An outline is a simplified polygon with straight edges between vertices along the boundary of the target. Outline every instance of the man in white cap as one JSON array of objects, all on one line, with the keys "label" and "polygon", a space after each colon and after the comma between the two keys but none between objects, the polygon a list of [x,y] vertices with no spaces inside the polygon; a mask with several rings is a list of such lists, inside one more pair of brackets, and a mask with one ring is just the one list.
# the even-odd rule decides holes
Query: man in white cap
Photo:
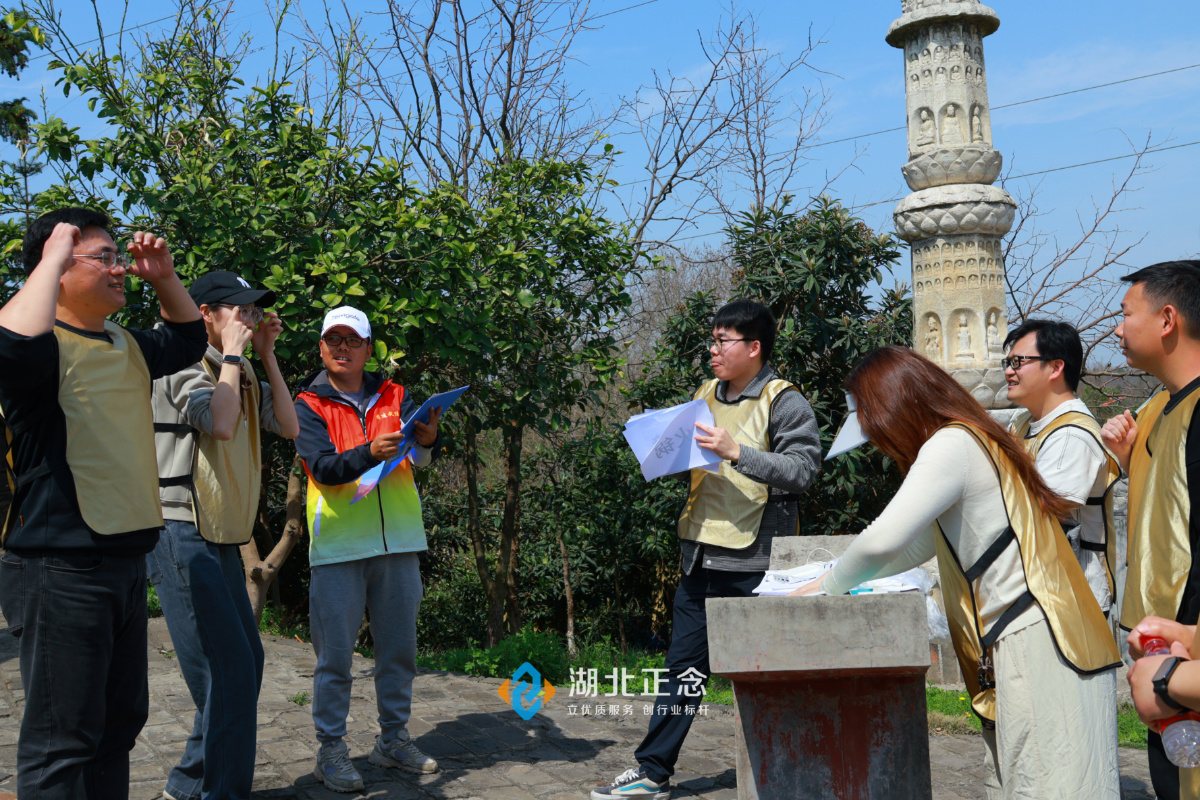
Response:
[{"label": "man in white cap", "polygon": [[344,741],[351,690],[351,662],[364,608],[370,609],[375,652],[375,684],[381,732],[369,757],[372,764],[418,773],[436,772],[437,762],[419,750],[407,733],[416,655],[416,621],[422,593],[418,553],[427,549],[420,504],[411,468],[428,465],[440,451],[437,410],[432,413],[427,424],[416,422],[413,442],[404,442],[401,426],[417,409],[404,387],[364,368],[370,352],[371,327],[363,312],[343,305],[325,315],[319,348],[324,368],[301,382],[295,405],[300,427],[296,445],[308,476],[307,517],[310,536],[310,619],[317,664],[314,674],[313,717],[321,745],[314,773],[329,789],[341,792],[362,790],[363,782]]}]

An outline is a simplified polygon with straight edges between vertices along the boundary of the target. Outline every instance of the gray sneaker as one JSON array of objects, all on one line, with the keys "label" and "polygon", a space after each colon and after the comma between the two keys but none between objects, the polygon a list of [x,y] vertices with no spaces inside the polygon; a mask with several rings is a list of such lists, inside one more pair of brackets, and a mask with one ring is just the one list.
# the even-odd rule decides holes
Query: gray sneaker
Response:
[{"label": "gray sneaker", "polygon": [[424,753],[407,737],[384,743],[381,736],[376,739],[376,744],[369,756],[370,763],[382,767],[394,767],[413,773],[433,773],[438,771],[438,764],[433,758]]},{"label": "gray sneaker", "polygon": [[672,794],[669,780],[660,784],[649,779],[641,767],[628,770],[615,778],[612,784],[593,790],[590,795],[591,800],[613,800],[619,798],[640,798],[644,800],[670,800]]},{"label": "gray sneaker", "polygon": [[347,745],[342,741],[323,743],[319,751],[314,776],[323,782],[326,787],[336,792],[351,792],[363,789],[364,785],[361,776],[350,761]]}]

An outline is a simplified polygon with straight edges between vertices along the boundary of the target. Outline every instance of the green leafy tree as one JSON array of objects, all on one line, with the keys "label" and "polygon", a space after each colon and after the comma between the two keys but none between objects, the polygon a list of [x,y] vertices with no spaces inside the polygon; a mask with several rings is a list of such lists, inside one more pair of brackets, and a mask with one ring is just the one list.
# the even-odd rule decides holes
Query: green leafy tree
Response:
[{"label": "green leafy tree", "polygon": [[593,422],[566,439],[540,449],[530,461],[528,482],[544,490],[528,492],[528,538],[523,565],[522,593],[540,626],[565,629],[569,652],[574,653],[577,638],[593,641],[614,635],[624,651],[632,640],[645,644],[645,634],[661,630],[668,620],[671,594],[676,581],[679,553],[674,524],[687,491],[685,483],[666,480],[646,482],[633,454],[617,427]]},{"label": "green leafy tree", "polygon": [[[23,11],[0,7],[0,70],[10,78],[17,78],[27,65],[31,46],[42,46],[46,43],[45,36]],[[25,105],[26,97],[0,102],[0,140],[14,144],[28,138],[30,125],[36,118],[36,114]]]},{"label": "green leafy tree", "polygon": [[[467,525],[478,572],[488,598],[488,644],[523,627],[516,576],[521,527],[522,469],[525,442],[530,433],[543,436],[571,425],[574,415],[598,403],[602,389],[614,380],[621,363],[612,323],[631,301],[624,286],[640,255],[624,229],[600,216],[585,202],[598,180],[585,162],[532,164],[518,161],[495,168],[487,177],[488,204],[463,248],[480,281],[477,290],[455,297],[456,312],[476,321],[471,327],[472,340],[442,359],[452,373],[475,387],[462,439],[467,496]],[[500,432],[504,487],[501,517],[495,547],[490,547],[480,504],[481,432],[489,430]]]},{"label": "green leafy tree", "polygon": [[[165,231],[185,280],[219,267],[274,289],[288,334],[276,349],[290,385],[318,366],[317,342],[323,310],[349,302],[367,311],[375,330],[372,367],[396,372],[403,382],[427,392],[469,382],[474,389],[446,425],[450,440],[460,439],[467,491],[466,525],[489,606],[489,641],[521,626],[515,571],[520,530],[522,449],[526,436],[563,427],[612,380],[620,364],[611,323],[629,303],[625,279],[640,257],[622,228],[603,218],[588,202],[602,179],[584,162],[514,160],[490,166],[468,204],[460,187],[444,184],[421,188],[408,183],[403,165],[379,152],[293,92],[286,73],[260,86],[243,87],[236,54],[222,54],[217,20],[202,16],[175,36],[125,53],[79,52],[55,62],[64,92],[79,91],[109,127],[107,134],[86,140],[67,121],[53,117],[36,128],[38,146],[51,160],[59,180],[38,199],[43,206],[82,202],[107,209],[122,225]],[[259,596],[301,535],[303,480],[288,446],[275,444],[268,452],[269,475],[257,545],[243,555]],[[479,512],[485,439],[500,438],[504,511],[497,526]],[[157,302],[145,287],[132,287],[123,320],[145,326],[157,317]],[[277,543],[268,528],[286,512],[284,534]]]},{"label": "green leafy tree", "polygon": [[[30,179],[42,171],[44,165],[30,158],[30,127],[37,119],[36,114],[25,105],[27,97],[0,102],[0,140],[16,148],[18,156],[15,160],[0,160],[0,241],[9,257],[15,254],[33,202]],[[24,12],[0,7],[0,70],[10,78],[18,78],[27,65],[31,48],[45,46],[46,37]]]}]

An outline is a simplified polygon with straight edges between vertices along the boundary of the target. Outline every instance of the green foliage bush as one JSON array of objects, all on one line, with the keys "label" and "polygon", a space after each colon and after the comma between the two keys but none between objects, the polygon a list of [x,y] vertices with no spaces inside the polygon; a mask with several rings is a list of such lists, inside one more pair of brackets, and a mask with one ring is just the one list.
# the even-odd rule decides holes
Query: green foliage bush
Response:
[{"label": "green foliage bush", "polygon": [[162,616],[162,611],[159,599],[154,585],[147,583],[147,605],[148,617],[153,618]]},{"label": "green foliage bush", "polygon": [[417,622],[417,643],[420,648],[432,651],[468,648],[482,644],[486,631],[486,621],[482,612],[486,605],[486,600],[478,578],[473,569],[462,557],[449,560],[450,569],[444,569],[426,587]]},{"label": "green foliage bush", "polygon": [[564,644],[555,632],[537,631],[528,625],[517,633],[505,638],[499,645],[491,648],[475,647],[423,654],[417,661],[421,666],[483,677],[510,678],[516,669],[528,660],[553,685],[561,685],[569,678],[569,662]]}]

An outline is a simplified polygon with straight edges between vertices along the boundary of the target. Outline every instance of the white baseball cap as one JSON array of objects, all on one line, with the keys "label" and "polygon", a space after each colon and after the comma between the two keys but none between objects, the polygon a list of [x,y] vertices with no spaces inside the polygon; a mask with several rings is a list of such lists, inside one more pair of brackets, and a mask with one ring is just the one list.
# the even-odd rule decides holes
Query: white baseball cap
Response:
[{"label": "white baseball cap", "polygon": [[364,313],[352,307],[342,306],[329,311],[325,316],[321,333],[322,337],[332,328],[339,326],[348,326],[361,337],[365,339],[371,338],[371,327]]},{"label": "white baseball cap", "polygon": [[848,391],[845,396],[848,412],[849,412],[830,449],[824,460],[829,460],[856,448],[870,440],[862,431],[857,415],[857,407],[854,399]]}]

